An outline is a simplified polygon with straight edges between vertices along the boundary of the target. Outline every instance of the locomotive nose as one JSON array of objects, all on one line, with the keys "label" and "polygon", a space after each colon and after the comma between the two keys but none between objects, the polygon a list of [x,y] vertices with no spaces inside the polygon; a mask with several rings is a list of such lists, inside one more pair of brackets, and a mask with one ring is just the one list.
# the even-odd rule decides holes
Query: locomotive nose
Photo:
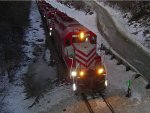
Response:
[{"label": "locomotive nose", "polygon": [[81,44],[79,43],[80,44],[75,43],[74,45],[75,49],[75,52],[76,64],[81,65],[81,67],[87,68],[91,68],[94,67],[96,54],[96,49],[95,44],[86,43],[86,42]]},{"label": "locomotive nose", "polygon": [[88,69],[86,73],[87,73],[88,78],[93,77],[95,75],[95,71],[91,69]]}]

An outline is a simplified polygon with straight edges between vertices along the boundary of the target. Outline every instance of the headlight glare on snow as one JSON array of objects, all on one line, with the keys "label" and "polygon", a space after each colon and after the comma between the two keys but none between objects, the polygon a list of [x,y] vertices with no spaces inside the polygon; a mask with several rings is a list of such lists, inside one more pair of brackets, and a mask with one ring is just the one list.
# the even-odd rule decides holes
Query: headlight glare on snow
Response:
[{"label": "headlight glare on snow", "polygon": [[52,34],[50,31],[49,35],[51,36]]}]

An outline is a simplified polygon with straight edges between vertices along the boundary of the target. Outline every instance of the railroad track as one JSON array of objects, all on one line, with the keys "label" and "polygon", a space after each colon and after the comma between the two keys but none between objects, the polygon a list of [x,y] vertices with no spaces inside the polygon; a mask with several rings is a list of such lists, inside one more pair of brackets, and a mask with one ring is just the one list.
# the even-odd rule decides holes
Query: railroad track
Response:
[{"label": "railroad track", "polygon": [[115,112],[113,108],[109,102],[107,101],[106,100],[103,94],[100,93],[100,95],[108,107],[112,113],[116,113]]},{"label": "railroad track", "polygon": [[82,95],[83,100],[85,103],[90,113],[94,113],[94,112],[88,100],[86,95],[84,93],[80,94]]},{"label": "railroad track", "polygon": [[[88,100],[86,95],[83,93],[81,95],[83,99],[83,100],[85,103],[85,104],[87,107],[90,113],[95,113],[90,104]],[[103,100],[106,104],[109,109],[110,109],[111,113],[115,113],[115,112],[113,108],[109,102],[107,101],[106,100],[103,94],[100,93],[99,96],[102,97]]]}]

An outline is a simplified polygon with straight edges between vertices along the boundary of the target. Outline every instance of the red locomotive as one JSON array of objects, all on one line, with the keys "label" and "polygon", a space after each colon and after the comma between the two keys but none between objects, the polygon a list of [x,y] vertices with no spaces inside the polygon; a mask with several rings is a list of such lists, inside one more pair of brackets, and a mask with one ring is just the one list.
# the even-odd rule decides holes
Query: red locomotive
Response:
[{"label": "red locomotive", "polygon": [[58,51],[65,62],[67,67],[70,72],[70,77],[73,81],[73,89],[74,91],[78,89],[78,91],[88,90],[95,91],[100,91],[104,90],[107,85],[106,75],[106,71],[101,61],[101,56],[98,56],[96,52],[96,35],[91,31],[82,25],[74,19],[54,8],[49,4],[45,2],[39,2],[39,8],[43,11],[45,11],[41,14],[46,17],[47,25],[49,27],[50,37],[51,35],[55,38],[54,39],[58,46]]}]

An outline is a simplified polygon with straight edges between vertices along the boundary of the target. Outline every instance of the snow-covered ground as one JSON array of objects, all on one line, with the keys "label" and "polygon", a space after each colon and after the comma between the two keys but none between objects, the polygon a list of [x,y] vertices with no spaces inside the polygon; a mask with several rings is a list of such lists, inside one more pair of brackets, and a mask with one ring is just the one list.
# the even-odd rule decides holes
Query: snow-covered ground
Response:
[{"label": "snow-covered ground", "polygon": [[[94,0],[94,1],[108,11],[108,12],[111,16],[114,22],[118,28],[118,30],[119,30],[126,36],[133,41],[142,48],[149,53],[150,53],[150,33],[146,33],[146,34],[144,33],[145,31],[150,29],[150,27],[148,26],[144,26],[140,25],[143,23],[139,23],[135,21],[134,20],[130,26],[129,20],[131,17],[131,13],[126,13],[126,16],[124,16],[125,14],[122,12],[121,11],[118,7],[110,7],[110,6],[103,3],[104,2],[99,2],[99,0]],[[146,21],[141,19],[140,21]]]},{"label": "snow-covered ground", "polygon": [[42,22],[40,18],[40,17],[39,13],[37,16],[37,12],[35,12],[33,11],[37,9],[36,5],[31,7],[32,8],[30,14],[29,21],[30,19],[30,27],[25,31],[25,35],[24,38],[25,36],[25,41],[29,42],[28,43],[28,45],[26,45],[23,47],[25,52],[27,53],[25,55],[29,57],[30,58],[34,58],[33,52],[34,50],[35,45],[38,44],[45,44],[45,35],[42,25],[43,27]]},{"label": "snow-covered ground", "polygon": [[[45,34],[42,23],[41,17],[38,11],[37,6],[35,2],[31,2],[30,17],[29,15],[30,24],[28,28],[25,32],[25,36],[24,37],[27,44],[22,46],[23,48],[23,50],[26,56],[22,66],[20,68],[15,75],[15,79],[14,83],[9,83],[6,81],[5,81],[7,85],[7,89],[5,98],[4,103],[4,107],[5,105],[4,111],[6,111],[9,113],[34,113],[39,111],[39,109],[28,109],[29,106],[34,102],[34,98],[23,100],[26,98],[26,94],[24,92],[25,90],[22,79],[21,78],[27,73],[29,66],[29,64],[33,62],[33,60],[35,57],[34,52],[36,47],[43,48],[45,47]],[[47,64],[42,62],[42,64],[38,64],[38,66],[43,66],[44,70],[43,75],[44,74],[45,74],[44,72],[50,73],[51,72],[54,76],[56,74],[54,68],[52,68],[45,65]],[[50,54],[49,50],[45,50],[45,59],[48,63],[50,58]],[[43,70],[39,67],[38,70],[39,71]],[[3,111],[0,111],[0,113],[3,113]],[[27,60],[26,58],[27,56]],[[42,108],[44,108],[43,106]]]},{"label": "snow-covered ground", "polygon": [[[149,96],[150,92],[146,91],[145,87],[147,83],[140,76],[138,79],[134,79],[134,75],[135,73],[130,71],[126,72],[124,65],[116,66],[116,60],[110,60],[110,56],[108,55],[104,57],[104,61],[107,68],[108,75],[107,78],[109,82],[108,89],[107,87],[106,94],[107,100],[111,103],[117,113],[148,113],[150,112],[149,103],[150,105],[150,100]],[[80,98],[75,96],[71,89],[70,85],[67,86],[63,84],[59,84],[59,86],[55,87],[54,87],[41,97],[38,103],[31,108],[27,108],[33,103],[34,99],[35,98],[25,100],[24,101],[25,97],[24,89],[22,84],[13,84],[9,86],[8,95],[6,95],[5,102],[5,110],[11,113],[86,113],[88,112],[83,102]],[[25,47],[24,51],[27,51],[26,55],[32,59],[34,58],[33,54],[32,54],[34,50],[34,44],[44,44],[44,42],[45,38],[43,28],[39,26],[41,26],[42,22],[36,6],[35,2],[32,2],[30,17],[30,26],[26,33],[26,39],[29,43],[29,45]],[[66,13],[77,20],[82,24],[97,34],[98,38],[98,41],[99,45],[102,41],[102,37],[101,34],[99,34],[96,23],[96,14],[91,15],[87,15],[83,12],[79,11],[74,10],[76,9],[71,9],[59,3],[53,1],[49,1],[50,4],[62,11]],[[90,101],[95,112],[96,113],[97,113],[101,112],[106,113],[110,112],[106,105],[105,104],[101,99],[95,99]],[[127,83],[128,79],[132,81],[132,96],[131,98],[127,98],[125,97],[127,89]],[[22,67],[20,71],[18,72],[18,76],[20,76],[25,73],[26,73],[28,65],[23,67]],[[45,59],[49,59],[49,51],[46,50]],[[41,40],[39,43],[38,39],[42,39],[42,43]],[[35,33],[34,31],[35,28]],[[142,107],[145,106],[144,108]]]}]

